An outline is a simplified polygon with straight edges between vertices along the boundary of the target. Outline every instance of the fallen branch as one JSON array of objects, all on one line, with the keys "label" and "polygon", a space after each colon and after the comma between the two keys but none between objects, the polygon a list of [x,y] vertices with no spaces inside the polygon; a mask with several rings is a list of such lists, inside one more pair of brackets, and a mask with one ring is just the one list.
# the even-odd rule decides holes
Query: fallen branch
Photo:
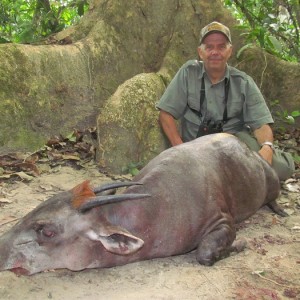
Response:
[{"label": "fallen branch", "polygon": [[260,274],[260,272],[259,271],[255,271],[251,273],[257,275],[263,279],[273,283],[280,286],[288,288],[293,288],[291,289],[297,288],[295,289],[300,289],[300,286],[290,286],[282,284],[279,283]]},{"label": "fallen branch", "polygon": [[1,226],[14,222],[19,220],[21,218],[16,218],[9,220],[0,224],[0,226]]}]

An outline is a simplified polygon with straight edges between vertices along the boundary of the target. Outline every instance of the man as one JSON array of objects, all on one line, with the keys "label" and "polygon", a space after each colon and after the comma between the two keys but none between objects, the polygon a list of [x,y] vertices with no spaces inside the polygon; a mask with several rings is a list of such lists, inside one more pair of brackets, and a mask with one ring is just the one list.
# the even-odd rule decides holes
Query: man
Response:
[{"label": "man", "polygon": [[[217,22],[213,22],[202,28],[200,36],[200,44],[198,48],[198,54],[202,61],[192,60],[184,64],[174,77],[157,105],[160,110],[159,119],[162,129],[173,146],[189,141],[206,134],[224,131],[235,135],[247,144],[249,148],[257,152],[272,165],[282,181],[291,176],[295,169],[292,155],[273,148],[273,133],[269,124],[274,123],[271,114],[259,89],[251,77],[243,72],[226,64],[232,53],[232,44],[230,30],[222,24]],[[177,128],[175,119],[181,119],[181,133]]]}]

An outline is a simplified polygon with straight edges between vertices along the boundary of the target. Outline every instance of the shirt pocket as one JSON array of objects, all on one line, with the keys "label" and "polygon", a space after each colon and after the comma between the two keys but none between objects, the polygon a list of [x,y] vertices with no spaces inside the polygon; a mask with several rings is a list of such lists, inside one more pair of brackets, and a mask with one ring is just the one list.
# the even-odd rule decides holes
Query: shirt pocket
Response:
[{"label": "shirt pocket", "polygon": [[188,96],[188,106],[190,109],[195,110],[198,112],[199,112],[200,108],[200,99],[197,98],[196,95],[193,94]]},{"label": "shirt pocket", "polygon": [[184,118],[188,120],[190,122],[196,124],[200,124],[200,118],[199,114],[200,108],[200,99],[198,99],[194,96],[189,96],[188,99],[188,105],[184,115]]},{"label": "shirt pocket", "polygon": [[229,118],[237,117],[242,115],[243,113],[243,109],[244,101],[240,99],[236,98],[231,98],[227,105],[228,115]]}]

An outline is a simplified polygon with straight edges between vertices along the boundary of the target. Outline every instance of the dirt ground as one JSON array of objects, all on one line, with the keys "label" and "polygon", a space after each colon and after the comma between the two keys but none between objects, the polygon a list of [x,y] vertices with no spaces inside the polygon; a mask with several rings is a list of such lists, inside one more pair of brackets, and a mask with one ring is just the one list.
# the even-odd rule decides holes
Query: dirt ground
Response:
[{"label": "dirt ground", "polygon": [[[86,270],[78,272],[72,272],[68,270],[59,270],[42,273],[27,277],[23,276],[19,277],[8,271],[0,272],[0,299],[29,300],[40,299],[111,299],[115,300],[136,299],[215,299],[248,299],[300,299],[300,199],[299,180],[286,184],[279,202],[291,216],[284,218],[276,216],[268,208],[263,208],[248,220],[239,225],[237,235],[245,237],[249,244],[245,251],[218,262],[212,267],[205,267],[198,264],[195,259],[195,253],[161,259],[157,259],[129,264],[124,266],[107,269]],[[55,168],[43,173],[29,182],[23,181],[0,184],[0,235],[14,224],[16,219],[21,217],[30,211],[38,204],[57,192],[71,188],[86,179],[90,179],[93,185],[100,185],[105,182],[112,180],[99,172],[93,165],[80,170],[76,170],[70,167]]]}]

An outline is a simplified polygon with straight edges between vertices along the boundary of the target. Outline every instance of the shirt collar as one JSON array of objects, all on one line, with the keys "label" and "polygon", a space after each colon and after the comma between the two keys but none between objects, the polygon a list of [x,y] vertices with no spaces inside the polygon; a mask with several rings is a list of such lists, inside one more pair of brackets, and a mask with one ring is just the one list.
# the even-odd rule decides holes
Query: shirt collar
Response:
[{"label": "shirt collar", "polygon": [[[200,74],[199,78],[202,79],[202,77],[207,76],[207,72],[206,71],[203,62],[202,65],[203,66],[201,71]],[[229,80],[230,75],[229,68],[228,64],[226,64],[225,76],[224,77],[221,81],[225,79],[226,77]]]}]

